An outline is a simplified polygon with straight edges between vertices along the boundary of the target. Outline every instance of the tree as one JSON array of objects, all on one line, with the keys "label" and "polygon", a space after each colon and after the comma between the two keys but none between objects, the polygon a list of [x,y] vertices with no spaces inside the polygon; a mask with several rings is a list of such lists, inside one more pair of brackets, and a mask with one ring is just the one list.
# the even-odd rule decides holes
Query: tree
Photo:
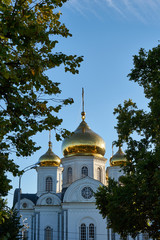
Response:
[{"label": "tree", "polygon": [[140,49],[139,54],[134,56],[134,67],[129,75],[129,80],[136,82],[143,87],[145,96],[148,100],[148,110],[138,109],[137,105],[130,100],[124,102],[124,106],[120,105],[114,110],[114,114],[116,114],[118,122],[116,127],[119,138],[116,144],[121,145],[127,143],[126,157],[128,161],[126,165],[122,167],[126,175],[119,177],[119,183],[110,178],[107,186],[100,187],[96,195],[96,201],[97,207],[104,218],[107,217],[108,221],[108,227],[110,227],[124,238],[129,234],[134,237],[139,233],[145,233],[154,239],[160,239],[160,44],[158,46],[148,51]]},{"label": "tree", "polygon": [[[9,209],[11,208],[6,207],[6,203],[4,202],[3,201],[3,206],[1,205],[1,211],[0,213],[2,217],[0,219],[1,219],[0,224],[0,234],[1,240],[13,240],[20,239],[19,234],[19,229],[22,227],[19,224],[19,218],[17,216],[17,212],[14,210]],[[2,201],[0,199],[0,205],[1,203],[2,205]]]},{"label": "tree", "polygon": [[63,65],[65,70],[74,74],[78,74],[78,69],[83,58],[75,55],[67,55],[61,52],[56,52],[56,46],[58,43],[58,36],[67,38],[71,35],[65,25],[60,22],[61,13],[58,11],[67,0],[2,0],[0,4],[0,95],[0,124],[1,128],[0,135],[0,182],[4,184],[0,188],[0,197],[5,196],[11,188],[10,181],[6,176],[6,172],[10,172],[15,176],[19,174],[18,168],[11,156],[11,152],[15,152],[18,157],[30,156],[35,151],[39,148],[33,140],[32,136],[44,130],[54,129],[57,140],[59,140],[67,134],[67,130],[58,127],[63,122],[57,115],[62,106],[73,103],[73,99],[67,99],[61,100],[57,97],[61,92],[58,82],[51,81],[47,76],[46,71]]}]

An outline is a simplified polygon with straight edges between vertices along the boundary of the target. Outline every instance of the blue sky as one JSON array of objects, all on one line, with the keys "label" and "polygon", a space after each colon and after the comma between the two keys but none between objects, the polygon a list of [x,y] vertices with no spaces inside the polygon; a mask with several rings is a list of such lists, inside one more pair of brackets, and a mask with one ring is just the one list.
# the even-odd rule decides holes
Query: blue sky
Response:
[{"label": "blue sky", "polygon": [[[111,146],[113,141],[117,139],[117,135],[114,127],[116,124],[116,119],[113,113],[114,108],[125,100],[130,98],[138,104],[139,108],[147,108],[147,102],[143,94],[143,89],[136,84],[128,80],[127,75],[133,66],[132,56],[138,53],[141,47],[147,50],[157,46],[160,39],[160,0],[70,0],[61,8],[62,16],[62,20],[69,29],[73,36],[71,38],[63,39],[59,38],[59,45],[57,45],[56,51],[61,51],[68,54],[84,55],[84,61],[81,65],[79,75],[73,75],[64,72],[63,67],[51,70],[47,73],[52,80],[61,83],[62,94],[58,97],[63,98],[72,97],[74,100],[74,104],[63,108],[59,116],[63,118],[63,122],[62,127],[66,128],[71,131],[75,131],[81,120],[81,90],[83,86],[85,90],[85,101],[86,121],[93,131],[102,136],[106,143],[106,153],[105,158],[110,159],[112,152]],[[48,145],[48,132],[44,132],[35,136],[34,139],[42,148],[32,156],[26,159],[15,159],[15,162],[19,165],[21,169],[38,161],[39,157],[47,151]],[[36,192],[37,182],[35,169],[25,173],[22,179],[22,192]],[[18,179],[8,175],[12,181],[13,187],[8,196],[8,204],[12,207],[12,199],[15,188],[18,187]],[[62,158],[61,146],[61,142],[56,142],[54,135],[52,131],[53,152]],[[115,147],[114,152],[117,152]]]}]

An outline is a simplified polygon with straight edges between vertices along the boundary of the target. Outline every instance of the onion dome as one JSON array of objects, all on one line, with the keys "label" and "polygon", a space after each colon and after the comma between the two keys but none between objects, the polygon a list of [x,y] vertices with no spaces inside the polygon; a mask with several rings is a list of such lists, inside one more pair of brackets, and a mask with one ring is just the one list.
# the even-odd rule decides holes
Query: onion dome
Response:
[{"label": "onion dome", "polygon": [[68,156],[81,155],[92,155],[96,156],[103,157],[105,153],[105,143],[104,141],[99,135],[92,131],[85,121],[85,114],[86,113],[82,112],[82,121],[76,130],[75,130],[71,136],[63,140],[62,147],[63,154],[66,158]]},{"label": "onion dome", "polygon": [[110,159],[110,165],[113,166],[120,166],[122,164],[126,164],[127,160],[124,153],[121,148],[120,146],[119,149]]},{"label": "onion dome", "polygon": [[51,166],[60,166],[61,160],[58,156],[53,153],[52,148],[52,144],[50,140],[49,142],[49,148],[47,152],[39,158],[39,162],[40,166],[48,166],[46,167]]}]

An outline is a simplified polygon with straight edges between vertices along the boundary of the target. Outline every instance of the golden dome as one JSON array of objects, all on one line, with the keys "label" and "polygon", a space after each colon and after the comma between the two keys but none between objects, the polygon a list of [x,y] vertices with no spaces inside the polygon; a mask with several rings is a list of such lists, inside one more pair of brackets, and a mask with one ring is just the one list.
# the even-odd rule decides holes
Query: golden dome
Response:
[{"label": "golden dome", "polygon": [[126,164],[127,160],[124,153],[121,148],[120,146],[119,149],[110,159],[110,165],[113,166],[120,166],[122,164]]},{"label": "golden dome", "polygon": [[39,158],[39,162],[40,166],[60,166],[61,160],[58,156],[53,153],[52,149],[52,145],[50,141],[49,142],[49,148],[47,152]]},{"label": "golden dome", "polygon": [[82,114],[82,121],[78,127],[71,136],[63,140],[62,147],[63,154],[64,156],[83,155],[92,155],[101,157],[104,156],[105,152],[105,143],[104,141],[99,135],[92,131],[85,121],[84,122],[85,117],[85,113],[83,111]]}]

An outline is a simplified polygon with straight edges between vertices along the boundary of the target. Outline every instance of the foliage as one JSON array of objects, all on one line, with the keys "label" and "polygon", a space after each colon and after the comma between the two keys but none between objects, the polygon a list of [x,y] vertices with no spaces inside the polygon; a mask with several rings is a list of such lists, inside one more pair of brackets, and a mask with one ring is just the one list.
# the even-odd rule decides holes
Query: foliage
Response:
[{"label": "foliage", "polygon": [[[58,43],[58,38],[63,37],[67,38],[71,35],[65,25],[60,22],[61,13],[58,11],[67,0],[2,0],[0,3],[0,90],[0,124],[1,128],[0,135],[0,182],[2,183],[0,189],[0,196],[6,196],[11,187],[10,182],[6,175],[7,172],[11,172],[15,176],[19,174],[18,168],[10,154],[14,152],[19,157],[29,156],[39,148],[33,140],[32,136],[44,130],[54,129],[58,141],[67,134],[67,130],[58,127],[63,122],[57,115],[63,105],[67,105],[73,103],[73,99],[68,98],[61,101],[58,97],[61,92],[58,82],[54,82],[49,79],[47,75],[46,71],[63,65],[65,71],[73,74],[77,74],[82,58],[75,55],[67,55],[61,52],[56,52],[56,46]],[[3,219],[0,216],[0,221]]]},{"label": "foliage", "polygon": [[119,178],[119,183],[111,179],[110,178],[108,186],[101,187],[96,194],[97,207],[100,211],[103,217],[108,217],[108,227],[112,227],[114,231],[119,233],[124,239],[129,233],[133,238],[139,233],[147,233],[150,237],[158,239],[160,238],[160,158],[160,44],[158,46],[148,51],[140,49],[139,54],[134,56],[134,67],[129,75],[129,79],[137,83],[143,87],[145,96],[148,100],[148,110],[146,111],[138,109],[137,105],[130,100],[124,102],[124,105],[119,105],[114,112],[117,116],[118,123],[116,127],[119,138],[116,145],[127,144],[126,156],[129,162],[123,168],[125,175]]},{"label": "foliage", "polygon": [[57,95],[61,93],[58,82],[51,81],[46,74],[47,70],[64,65],[64,69],[74,74],[78,72],[78,68],[83,58],[75,55],[67,55],[61,52],[56,52],[54,49],[57,43],[56,36],[67,37],[71,35],[65,25],[60,22],[60,17],[61,13],[58,10],[66,0],[46,0],[42,1],[38,0],[6,0],[1,2],[0,7],[0,66],[1,70],[0,75],[0,124],[1,128],[0,137],[0,157],[1,161],[0,174],[0,182],[6,183],[1,189],[0,194],[6,195],[9,188],[8,184],[9,182],[5,176],[5,172],[10,170],[15,176],[18,172],[17,167],[10,158],[9,154],[14,151],[17,156],[30,156],[34,151],[38,149],[32,139],[33,135],[44,130],[53,129],[56,131],[56,136],[58,140],[67,133],[63,130],[58,128],[62,121],[56,116],[63,105],[71,104],[73,99],[58,100]]},{"label": "foliage", "polygon": [[0,239],[3,240],[14,240],[19,239],[19,228],[22,226],[19,226],[19,217],[18,219],[16,211],[12,210],[7,207],[6,208],[6,204],[4,200],[0,199],[0,205],[1,209],[0,214]]}]

